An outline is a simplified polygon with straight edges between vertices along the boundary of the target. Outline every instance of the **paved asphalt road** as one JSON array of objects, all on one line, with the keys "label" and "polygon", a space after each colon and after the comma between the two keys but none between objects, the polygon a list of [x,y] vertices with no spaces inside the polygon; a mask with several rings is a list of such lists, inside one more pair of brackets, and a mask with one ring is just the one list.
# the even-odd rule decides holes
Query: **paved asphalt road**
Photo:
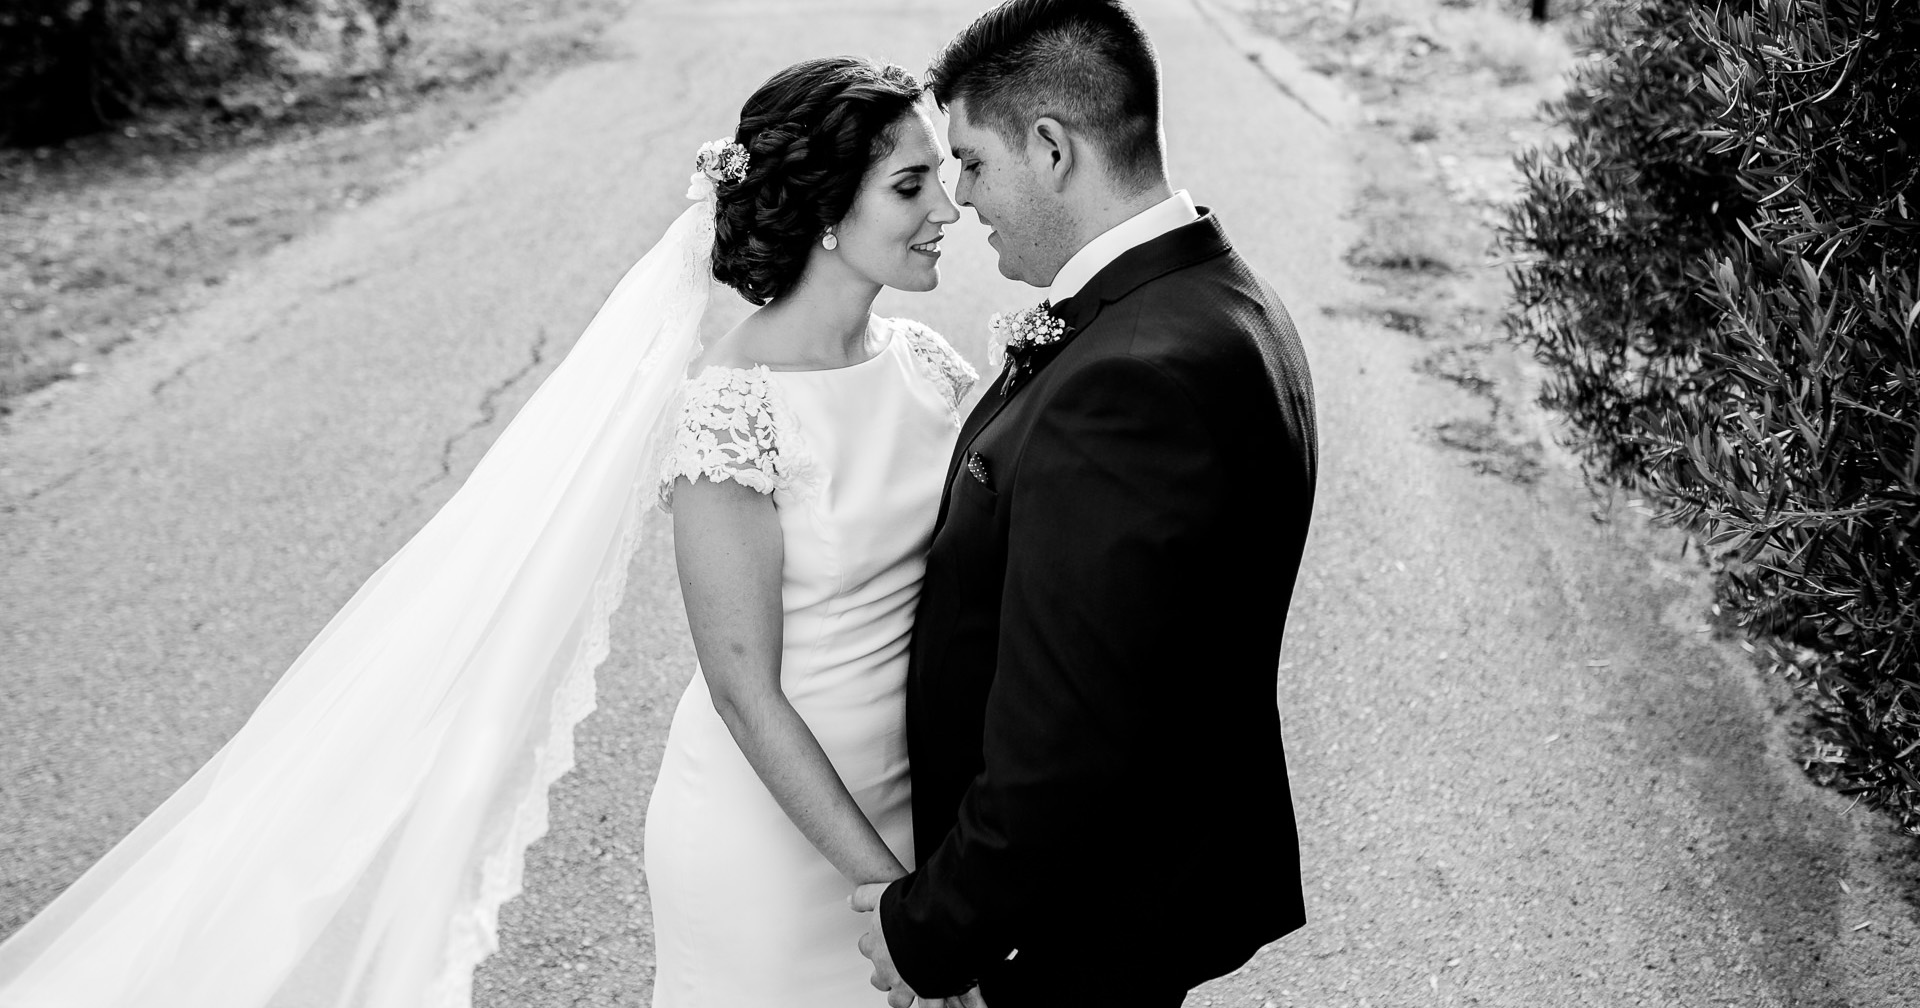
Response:
[{"label": "paved asphalt road", "polygon": [[[1342,269],[1349,187],[1339,102],[1304,78],[1291,83],[1318,106],[1312,114],[1242,53],[1249,44],[1189,0],[1140,0],[1163,57],[1175,181],[1216,209],[1248,258],[1271,278],[1302,324],[1320,390],[1324,480],[1278,683],[1304,840],[1311,924],[1190,998],[1189,1005],[1920,1005],[1920,932],[1895,883],[1902,871],[1877,826],[1802,780],[1782,754],[1765,696],[1730,644],[1696,631],[1706,604],[1691,564],[1626,523],[1596,524],[1576,479],[1559,469],[1531,488],[1476,475],[1430,435],[1434,423],[1484,414],[1484,405],[1410,368],[1423,351],[1406,336],[1322,311],[1362,296]],[[594,60],[519,101],[405,186],[243,271],[220,300],[91,378],[29,403],[0,443],[0,931],[10,931],[100,855],[220,745],[333,610],[435,510],[565,349],[614,281],[674,216],[693,148],[730,131],[739,101],[773,69],[801,57],[852,50],[919,67],[980,0],[640,2]],[[601,684],[601,709],[579,729],[580,768],[554,789],[551,834],[530,852],[526,894],[503,912],[502,951],[480,970],[478,1003],[491,1007],[646,1003],[652,960],[639,852],[644,804],[672,706],[692,667],[662,522],[644,545]],[[1031,304],[1028,292],[997,277],[977,224],[955,227],[938,292],[883,298],[883,312],[924,318],[980,362],[986,313]],[[1193,829],[1242,829],[1233,807]]]}]

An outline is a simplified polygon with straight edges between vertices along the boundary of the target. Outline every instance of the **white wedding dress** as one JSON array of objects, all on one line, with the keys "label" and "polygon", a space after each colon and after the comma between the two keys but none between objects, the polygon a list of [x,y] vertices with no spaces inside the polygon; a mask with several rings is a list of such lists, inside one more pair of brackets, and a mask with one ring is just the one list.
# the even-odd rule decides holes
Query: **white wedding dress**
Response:
[{"label": "white wedding dress", "polygon": [[[956,440],[959,402],[976,375],[939,335],[910,320],[878,320],[888,342],[874,358],[841,369],[804,371],[710,367],[688,382],[679,426],[660,473],[666,498],[676,477],[731,479],[774,498],[784,539],[782,687],[868,818],[904,865],[913,865],[903,694],[911,626],[947,462]],[[846,904],[852,885],[816,851],[775,802],[715,712],[704,678],[696,673],[674,716],[646,824],[645,865],[658,941],[653,1008],[846,1008],[883,1003],[856,944],[866,922]]]}]

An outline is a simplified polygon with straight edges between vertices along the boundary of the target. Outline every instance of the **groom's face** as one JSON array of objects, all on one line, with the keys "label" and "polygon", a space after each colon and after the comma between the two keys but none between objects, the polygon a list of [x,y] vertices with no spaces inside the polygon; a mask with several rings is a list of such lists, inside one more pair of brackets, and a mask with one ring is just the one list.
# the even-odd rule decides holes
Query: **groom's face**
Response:
[{"label": "groom's face", "polygon": [[1046,184],[1045,173],[1038,169],[1027,146],[1011,147],[996,129],[969,120],[965,98],[955,98],[948,107],[948,144],[959,165],[953,202],[974,209],[981,223],[992,229],[988,241],[998,254],[998,267],[1003,276],[1041,287],[1049,285],[1072,251],[1062,249],[1070,240],[1071,232],[1061,200]]}]

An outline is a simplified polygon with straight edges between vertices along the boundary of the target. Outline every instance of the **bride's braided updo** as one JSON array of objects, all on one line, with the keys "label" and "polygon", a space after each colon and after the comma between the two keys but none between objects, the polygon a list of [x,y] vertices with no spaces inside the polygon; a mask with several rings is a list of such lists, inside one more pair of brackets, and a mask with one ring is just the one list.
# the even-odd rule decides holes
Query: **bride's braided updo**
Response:
[{"label": "bride's braided updo", "polygon": [[920,84],[902,68],[850,57],[809,60],[780,71],[763,84],[743,105],[735,138],[750,154],[745,179],[718,187],[713,275],[759,306],[790,291],[801,275],[812,246],[849,212],[869,164],[891,152],[891,127],[915,108],[922,95]]}]

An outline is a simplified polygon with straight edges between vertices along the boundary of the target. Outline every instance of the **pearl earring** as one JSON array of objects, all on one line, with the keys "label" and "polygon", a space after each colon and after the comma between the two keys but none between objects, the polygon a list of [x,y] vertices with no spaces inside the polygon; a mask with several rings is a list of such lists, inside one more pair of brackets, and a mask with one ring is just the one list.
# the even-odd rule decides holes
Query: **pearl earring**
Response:
[{"label": "pearl earring", "polygon": [[837,247],[837,237],[829,230],[824,235],[821,242],[823,248],[830,251]]}]

